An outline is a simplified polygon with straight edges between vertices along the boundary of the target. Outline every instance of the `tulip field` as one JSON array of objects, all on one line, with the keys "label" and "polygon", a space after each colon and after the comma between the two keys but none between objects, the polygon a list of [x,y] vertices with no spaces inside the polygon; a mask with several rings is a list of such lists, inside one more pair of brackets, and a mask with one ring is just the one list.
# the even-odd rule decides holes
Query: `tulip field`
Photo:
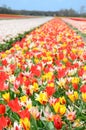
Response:
[{"label": "tulip field", "polygon": [[[76,34],[74,30],[69,27],[64,21],[63,19],[59,18],[55,18],[49,19],[44,24],[39,27],[37,27],[29,34],[28,34],[20,40],[16,41],[9,50],[3,51],[0,52],[0,130],[86,130],[86,44],[79,35]],[[10,25],[8,30],[10,30]]]}]

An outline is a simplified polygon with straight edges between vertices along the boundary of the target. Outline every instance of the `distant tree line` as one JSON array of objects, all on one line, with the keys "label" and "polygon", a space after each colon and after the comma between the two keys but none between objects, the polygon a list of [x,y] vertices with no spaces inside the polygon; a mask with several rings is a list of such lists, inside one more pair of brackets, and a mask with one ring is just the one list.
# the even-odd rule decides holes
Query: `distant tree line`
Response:
[{"label": "distant tree line", "polygon": [[81,5],[80,12],[78,12],[71,8],[72,9],[62,9],[58,11],[36,11],[22,10],[14,10],[9,7],[5,6],[1,7],[0,8],[0,14],[12,14],[27,15],[42,16],[64,16],[71,17],[69,16],[73,17],[77,17],[75,16],[82,17],[86,17],[86,15],[85,6],[84,9]]}]

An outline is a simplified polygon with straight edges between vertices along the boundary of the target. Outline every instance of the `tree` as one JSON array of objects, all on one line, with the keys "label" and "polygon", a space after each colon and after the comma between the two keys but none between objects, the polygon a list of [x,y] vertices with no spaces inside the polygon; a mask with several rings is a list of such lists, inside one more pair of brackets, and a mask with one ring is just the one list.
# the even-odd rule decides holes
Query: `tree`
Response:
[{"label": "tree", "polygon": [[86,12],[86,6],[82,5],[80,8],[80,14],[82,14]]}]

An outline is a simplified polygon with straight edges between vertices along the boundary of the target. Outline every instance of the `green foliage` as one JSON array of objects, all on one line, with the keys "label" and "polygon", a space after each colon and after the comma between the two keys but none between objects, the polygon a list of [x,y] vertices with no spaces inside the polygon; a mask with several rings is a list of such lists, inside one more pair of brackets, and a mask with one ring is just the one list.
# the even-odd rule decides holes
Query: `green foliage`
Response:
[{"label": "green foliage", "polygon": [[14,73],[15,76],[17,77],[22,70],[20,69],[22,68],[16,68],[15,72]]},{"label": "green foliage", "polygon": [[19,34],[14,38],[9,39],[11,40],[6,41],[4,40],[5,43],[4,44],[0,44],[0,52],[5,51],[11,48],[15,42],[23,40],[21,39],[23,38],[28,34],[32,32],[30,31],[32,31],[36,28],[34,28],[29,31],[22,33],[24,34]]}]

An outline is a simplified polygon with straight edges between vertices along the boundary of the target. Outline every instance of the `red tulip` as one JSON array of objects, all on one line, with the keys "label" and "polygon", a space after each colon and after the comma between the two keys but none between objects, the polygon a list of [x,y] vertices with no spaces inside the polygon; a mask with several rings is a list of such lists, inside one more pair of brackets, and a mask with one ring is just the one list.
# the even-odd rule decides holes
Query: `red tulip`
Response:
[{"label": "red tulip", "polygon": [[81,92],[86,93],[86,85],[84,85],[80,88]]},{"label": "red tulip", "polygon": [[22,110],[22,111],[18,113],[19,115],[22,119],[26,117],[29,119],[30,119],[30,114],[28,110],[29,109],[24,109],[26,110]]},{"label": "red tulip", "polygon": [[5,112],[5,105],[1,104],[0,105],[0,114],[4,114]]},{"label": "red tulip", "polygon": [[7,60],[5,58],[3,61],[2,59],[2,64],[5,66],[9,65],[8,64]]},{"label": "red tulip", "polygon": [[32,65],[31,69],[31,73],[35,76],[40,77],[41,73],[40,69],[39,71],[37,64],[36,66]]},{"label": "red tulip", "polygon": [[59,69],[58,72],[58,77],[57,75],[58,79],[63,78],[66,74],[66,69]]},{"label": "red tulip", "polygon": [[84,72],[84,69],[82,67],[78,72],[79,77],[80,76],[83,76]]},{"label": "red tulip", "polygon": [[53,87],[47,86],[45,90],[47,92],[48,96],[52,96],[55,92],[55,90],[56,92],[55,87]]},{"label": "red tulip", "polygon": [[11,108],[13,112],[17,112],[20,111],[21,107],[18,101],[18,98],[17,98],[13,100],[11,100],[8,104],[10,108]]},{"label": "red tulip", "polygon": [[2,71],[0,73],[0,82],[5,82],[3,81],[7,80],[8,76],[8,74]]},{"label": "red tulip", "polygon": [[7,117],[6,119],[3,115],[1,118],[0,116],[0,130],[3,130],[3,127],[4,129],[7,125]]},{"label": "red tulip", "polygon": [[60,116],[58,115],[57,114],[54,118],[54,125],[57,130],[62,128],[62,121]]},{"label": "red tulip", "polygon": [[77,90],[78,90],[78,84],[74,83],[73,86],[74,89]]}]

